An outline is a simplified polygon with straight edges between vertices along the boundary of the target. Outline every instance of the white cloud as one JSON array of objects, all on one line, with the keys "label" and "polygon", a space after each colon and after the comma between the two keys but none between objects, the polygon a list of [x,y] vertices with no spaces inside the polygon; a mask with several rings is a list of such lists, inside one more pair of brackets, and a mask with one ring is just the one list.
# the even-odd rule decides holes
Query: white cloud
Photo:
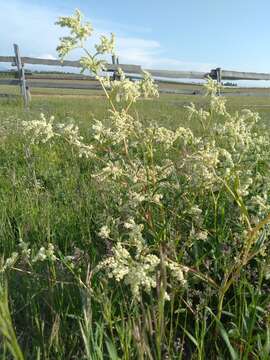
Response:
[{"label": "white cloud", "polygon": [[182,70],[191,70],[204,71],[206,72],[213,68],[218,66],[207,63],[203,63],[184,61],[170,57],[166,53],[165,55],[161,45],[158,41],[133,38],[117,37],[117,44],[118,52],[121,58],[121,62],[133,63],[141,66],[145,68],[167,69]]},{"label": "white cloud", "polygon": [[57,39],[60,35],[61,32],[54,24],[57,15],[51,10],[45,7],[33,5],[26,2],[12,0],[10,1],[2,1],[1,6],[0,18],[1,28],[1,37],[0,50],[1,54],[12,54],[13,50],[13,43],[19,44],[22,55],[33,56],[37,56],[42,53],[48,53],[55,54],[55,48],[57,44]]},{"label": "white cloud", "polygon": [[[63,29],[58,28],[54,23],[58,15],[63,14],[63,9],[54,8],[50,8],[40,5],[34,5],[21,0],[14,0],[6,1],[0,0],[1,4],[0,20],[1,28],[0,55],[11,55],[13,52],[13,43],[19,43],[22,56],[42,57],[52,59],[57,58],[56,48],[59,37],[63,35]],[[94,25],[98,26],[96,34],[89,43],[90,48],[98,38],[101,33],[108,33],[113,30],[116,34],[117,40],[117,50],[120,58],[120,62],[140,65],[146,68],[158,68],[169,69],[209,71],[212,66],[211,64],[205,64],[189,62],[184,62],[179,59],[175,59],[165,54],[160,43],[156,40],[142,38],[141,35],[150,33],[151,29],[132,26],[128,26],[125,24],[117,24],[106,20],[95,20]],[[79,52],[75,52],[69,57],[74,59],[79,56]],[[136,34],[141,36],[131,36],[130,33]],[[67,15],[70,10],[64,9]],[[2,63],[0,65],[3,69]]]},{"label": "white cloud", "polygon": [[148,34],[152,33],[152,29],[149,27],[143,26],[139,26],[132,24],[127,24],[121,23],[121,24],[111,21],[107,19],[105,20],[99,19],[95,19],[93,23],[96,27],[100,28],[111,29],[117,29],[119,32],[128,34],[132,33],[132,34],[136,33],[137,34]]},{"label": "white cloud", "polygon": [[48,53],[44,53],[46,54],[42,54],[36,57],[42,59],[56,60],[58,58],[53,55]]}]

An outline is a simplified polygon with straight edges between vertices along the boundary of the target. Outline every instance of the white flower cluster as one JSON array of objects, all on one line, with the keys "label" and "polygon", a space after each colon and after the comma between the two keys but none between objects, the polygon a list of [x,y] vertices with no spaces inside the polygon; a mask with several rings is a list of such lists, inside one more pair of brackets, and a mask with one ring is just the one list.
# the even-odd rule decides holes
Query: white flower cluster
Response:
[{"label": "white flower cluster", "polygon": [[98,58],[99,55],[110,54],[114,54],[115,42],[115,37],[113,33],[109,38],[103,35],[100,38],[100,43],[95,45],[96,54],[92,55],[84,48],[84,44],[87,39],[92,35],[94,30],[92,26],[89,22],[83,23],[83,17],[80,11],[76,10],[74,16],[64,17],[60,17],[56,23],[58,25],[61,27],[66,28],[70,31],[70,35],[60,38],[60,43],[57,48],[58,53],[62,61],[73,49],[80,48],[84,50],[87,56],[82,57],[80,61],[82,67],[82,71],[89,70],[97,75],[98,73],[106,68],[106,62],[102,59]]},{"label": "white flower cluster", "polygon": [[[184,273],[188,271],[186,267],[169,259],[161,261],[161,259],[156,255],[151,253],[143,236],[144,225],[136,223],[135,219],[131,217],[122,223],[116,222],[114,223],[122,228],[121,232],[126,238],[125,242],[117,241],[116,245],[112,248],[113,255],[99,263],[96,269],[97,271],[104,270],[110,278],[114,278],[117,282],[122,281],[129,286],[135,299],[139,300],[143,291],[150,293],[151,289],[156,288],[161,266],[165,266],[169,271],[172,278],[173,278],[183,286],[185,285],[186,281]],[[99,235],[104,238],[108,238],[111,233],[110,229],[106,224],[100,228]],[[165,299],[169,299],[169,295],[166,293]]]},{"label": "white flower cluster", "polygon": [[227,115],[226,104],[226,98],[222,97],[215,96],[211,96],[210,103],[210,107],[211,111],[216,113],[219,115]]},{"label": "white flower cluster", "polygon": [[95,46],[97,53],[102,54],[114,54],[115,44],[115,37],[113,33],[111,33],[111,37],[109,38],[103,35],[100,38],[100,44],[96,44]]},{"label": "white flower cluster", "polygon": [[203,147],[198,149],[194,154],[187,155],[183,162],[182,166],[185,172],[185,175],[192,185],[197,188],[202,186],[206,189],[210,187],[217,182],[216,173],[216,169],[219,162],[219,149],[215,147],[215,143],[209,143],[202,145]]},{"label": "white flower cluster", "polygon": [[49,243],[47,248],[43,247],[41,247],[36,255],[32,260],[33,263],[37,262],[42,261],[40,262],[47,260],[54,261],[57,259],[54,252],[55,252],[54,245],[50,243]]},{"label": "white flower cluster", "polygon": [[79,133],[79,128],[73,124],[54,124],[54,118],[52,115],[48,121],[43,113],[40,116],[40,120],[24,121],[22,123],[23,130],[24,134],[28,136],[31,144],[46,143],[50,140],[56,137],[61,137],[67,141],[71,145],[75,147],[78,151],[80,157],[84,156],[87,158],[91,157],[95,157],[93,145],[88,145],[83,142],[83,137]]},{"label": "white flower cluster", "polygon": [[24,259],[25,257],[26,259],[30,258],[31,254],[31,249],[29,248],[29,244],[25,242],[21,239],[20,238],[19,244],[20,252]]},{"label": "white flower cluster", "polygon": [[[5,260],[3,265],[2,265],[0,269],[0,273],[4,273],[5,272],[14,266],[17,261],[19,257],[19,254],[17,252],[13,252],[10,257]],[[3,264],[3,260],[2,258],[2,262]]]},{"label": "white flower cluster", "polygon": [[154,255],[146,255],[141,257],[134,260],[128,251],[119,242],[113,249],[114,256],[108,258],[99,264],[98,270],[103,269],[107,270],[109,278],[115,278],[116,281],[124,280],[125,284],[130,285],[132,293],[135,299],[139,299],[141,289],[142,289],[149,293],[151,289],[156,287],[156,271],[159,264],[160,263],[159,258]]},{"label": "white flower cluster", "polygon": [[103,225],[100,230],[98,234],[101,238],[106,239],[108,239],[110,236],[110,230],[108,226],[107,225]]},{"label": "white flower cluster", "polygon": [[191,105],[185,106],[185,107],[188,112],[188,118],[190,121],[193,117],[197,117],[201,123],[204,129],[205,127],[204,123],[205,124],[211,115],[209,111],[205,111],[203,108],[197,109],[194,103],[189,104]]},{"label": "white flower cluster", "polygon": [[49,243],[48,244],[47,248],[43,247],[40,248],[36,254],[37,255],[34,255],[32,249],[29,248],[29,244],[24,242],[21,238],[19,244],[19,251],[17,252],[13,252],[10,257],[6,259],[0,270],[2,273],[7,271],[14,267],[17,262],[21,259],[28,262],[28,263],[33,264],[37,262],[42,262],[46,260],[53,261],[53,262],[57,260],[57,258],[55,254],[55,249],[53,244]]},{"label": "white flower cluster", "polygon": [[124,224],[124,228],[128,230],[129,231],[128,236],[129,234],[129,243],[134,246],[136,247],[136,258],[141,254],[145,245],[145,242],[143,238],[142,232],[144,227],[143,224],[136,224],[133,218],[129,218]]},{"label": "white flower cluster", "polygon": [[61,27],[65,27],[70,30],[71,36],[68,36],[60,38],[60,43],[57,50],[59,54],[62,59],[72,50],[78,46],[78,41],[80,44],[84,41],[92,34],[93,30],[92,26],[89,22],[82,25],[83,18],[81,12],[77,9],[73,16],[65,17],[60,17],[56,23],[58,25]]},{"label": "white flower cluster", "polygon": [[110,90],[110,97],[117,102],[127,102],[129,105],[136,102],[139,97],[148,98],[154,98],[159,97],[158,88],[151,76],[148,72],[144,71],[142,80],[138,81],[133,81],[127,78],[125,74],[119,66],[117,73],[117,78],[120,80],[113,80],[108,77],[96,77],[102,83],[104,87]]},{"label": "white flower cluster", "polygon": [[143,79],[139,82],[139,86],[140,92],[142,97],[147,98],[155,98],[159,97],[158,86],[159,85],[155,84],[153,79],[150,73],[146,71],[143,71]]},{"label": "white flower cluster", "polygon": [[140,192],[138,190],[134,189],[128,191],[127,204],[128,205],[130,209],[135,209],[144,202],[147,203],[152,203],[158,205],[162,205],[163,194],[159,193],[154,193],[148,192],[142,189]]},{"label": "white flower cluster", "polygon": [[126,112],[126,110],[121,110],[123,111],[115,111],[110,113],[110,115],[109,119],[112,125],[111,124],[110,134],[110,138],[113,144],[116,144],[123,143],[123,141],[128,141],[129,143],[129,138],[134,139],[134,137],[136,138],[138,132],[140,131],[141,125],[138,121],[135,121],[133,117]]},{"label": "white flower cluster", "polygon": [[208,77],[207,81],[204,85],[206,89],[207,92],[206,95],[211,97],[215,97],[222,88],[222,84],[218,83],[218,81],[213,79],[210,77]]},{"label": "white flower cluster", "polygon": [[83,138],[79,133],[79,128],[73,124],[67,124],[69,125],[63,124],[58,124],[59,134],[61,134],[66,141],[77,149],[79,154],[79,157],[85,156],[87,158],[95,157],[94,149],[93,145],[88,145],[83,142]]},{"label": "white flower cluster", "polygon": [[114,181],[119,179],[124,173],[124,169],[121,167],[120,163],[116,162],[112,163],[114,162],[109,161],[106,166],[102,168],[99,172],[92,175],[92,178],[96,178],[98,181],[103,182],[106,180],[110,179]]},{"label": "white flower cluster", "polygon": [[[152,289],[157,288],[157,274],[159,273],[161,264],[160,258],[153,254],[144,254],[145,247],[136,248],[136,254],[134,258],[129,251],[120,243],[118,242],[113,249],[113,255],[103,261],[98,265],[97,270],[105,270],[107,273],[109,278],[113,278],[118,282],[122,281],[130,287],[132,294],[135,300],[140,300],[142,292],[150,293]],[[172,261],[166,261],[164,265],[170,270],[173,277],[183,286],[186,282],[184,275],[184,273],[188,269]],[[169,300],[169,295],[165,292],[165,299]]]},{"label": "white flower cluster", "polygon": [[107,86],[111,89],[111,97],[117,102],[126,101],[124,102],[132,103],[136,102],[136,100],[140,97],[140,93],[138,83],[134,82],[127,78],[126,77],[123,71],[119,68],[118,71],[118,75],[120,79],[120,80],[111,80]]},{"label": "white flower cluster", "polygon": [[111,128],[106,128],[102,122],[103,121],[97,120],[94,121],[96,122],[92,125],[93,135],[94,139],[98,141],[98,143],[102,144],[105,143],[110,140],[113,136],[112,131],[111,133]]},{"label": "white flower cluster", "polygon": [[164,127],[157,127],[153,126],[145,129],[145,141],[147,142],[151,141],[155,144],[163,144],[166,150],[170,149],[173,145],[174,145],[176,141],[180,139],[183,145],[186,145],[193,142],[194,138],[193,134],[191,130],[186,128],[180,127],[175,130],[174,131]]},{"label": "white flower cluster", "polygon": [[37,143],[45,143],[49,141],[55,135],[53,127],[54,118],[55,117],[51,116],[48,121],[43,113],[41,113],[40,116],[40,120],[23,121],[22,124],[23,129],[24,133],[28,135],[32,144]]},{"label": "white flower cluster", "polygon": [[125,110],[120,111],[110,111],[109,121],[111,125],[109,128],[105,127],[101,121],[96,120],[92,128],[94,134],[94,138],[101,144],[106,143],[114,144],[114,145],[122,143],[125,141],[129,142],[129,138],[133,138],[137,131],[139,131],[140,125],[136,122],[132,116],[128,114]]},{"label": "white flower cluster", "polygon": [[189,270],[185,267],[181,265],[176,263],[176,262],[166,260],[165,263],[166,267],[170,270],[173,277],[177,280],[178,280],[181,285],[185,285],[186,284],[186,280],[184,275],[185,271],[187,273],[188,271]]},{"label": "white flower cluster", "polygon": [[98,78],[97,74],[101,71],[106,70],[106,61],[102,59],[96,58],[98,57],[82,56],[80,60],[80,64],[82,68],[82,72],[84,72],[88,70],[96,75],[98,80]]}]

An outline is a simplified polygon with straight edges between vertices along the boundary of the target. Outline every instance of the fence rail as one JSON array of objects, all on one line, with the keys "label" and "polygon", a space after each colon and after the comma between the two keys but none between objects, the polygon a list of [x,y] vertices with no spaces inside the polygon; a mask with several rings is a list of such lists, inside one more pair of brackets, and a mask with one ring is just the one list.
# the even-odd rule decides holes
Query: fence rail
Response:
[{"label": "fence rail", "polygon": [[[14,44],[14,48],[15,56],[0,56],[0,63],[11,63],[12,66],[16,66],[18,70],[17,75],[17,79],[0,79],[0,85],[20,85],[22,95],[26,106],[28,106],[29,96],[29,87],[59,88],[88,89],[100,89],[99,85],[94,82],[90,83],[91,77],[87,77],[82,75],[64,74],[62,76],[50,74],[50,76],[25,74],[24,68],[25,64],[54,66],[65,67],[81,68],[80,60],[70,60],[44,59],[29,57],[20,57],[19,49],[18,45]],[[220,82],[223,80],[270,80],[270,73],[260,73],[224,70],[220,68],[210,70],[209,72],[187,71],[163,70],[143,69],[140,65],[120,64],[117,58],[113,57],[112,64],[106,63],[106,71],[115,73],[120,68],[132,78],[137,79],[141,77],[144,70],[148,71],[157,81],[165,81],[168,83],[175,83],[177,79],[196,79],[200,80],[210,77]],[[74,80],[74,83],[64,83],[63,80]],[[83,80],[88,80],[88,82],[83,83]],[[57,83],[52,81],[57,80]]]},{"label": "fence rail", "polygon": [[[63,61],[55,59],[46,59],[27,57],[21,57],[21,60],[22,64],[41,65],[53,66],[66,67],[81,68],[81,64],[79,60],[63,60]],[[123,71],[127,73],[140,73],[143,71],[142,70],[141,66],[137,65],[124,64],[118,65],[120,64],[111,64],[107,63],[106,65],[107,71],[116,71],[119,67],[120,66]],[[0,56],[0,62],[2,62],[14,64],[15,62],[15,57],[11,56]]]},{"label": "fence rail", "polygon": [[[183,79],[187,78],[192,79],[204,79],[208,76],[215,78],[216,76],[217,69],[210,70],[209,72],[186,71],[164,70],[142,69],[141,65],[119,64],[111,64],[107,63],[106,65],[107,71],[111,72],[115,71],[120,67],[125,73],[132,74],[141,74],[143,70],[148,71],[152,76],[157,77],[167,77],[165,78]],[[76,60],[65,60],[63,61],[55,59],[46,59],[27,57],[21,57],[21,64],[41,65],[67,67],[81,68],[80,61]],[[222,74],[222,79],[227,80],[270,80],[270,73],[261,73],[249,72],[235,71],[220,69]],[[7,63],[16,64],[16,58],[13,56],[0,56],[0,63]]]},{"label": "fence rail", "polygon": [[[84,82],[78,83],[71,81],[73,82],[61,82],[61,80],[56,82],[52,82],[44,80],[45,81],[35,81],[27,80],[27,86],[31,88],[49,88],[70,89],[75,89],[96,90],[101,90],[102,88],[100,84],[94,82]],[[21,81],[17,79],[4,79],[0,80],[0,85],[20,85]]]}]

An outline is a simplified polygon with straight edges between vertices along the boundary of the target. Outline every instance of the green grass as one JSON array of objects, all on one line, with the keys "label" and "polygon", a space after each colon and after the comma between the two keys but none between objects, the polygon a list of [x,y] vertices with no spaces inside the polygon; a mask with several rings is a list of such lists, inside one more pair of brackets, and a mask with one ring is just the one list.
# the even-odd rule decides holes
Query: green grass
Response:
[{"label": "green grass", "polygon": [[[67,122],[71,120],[78,125],[87,142],[91,138],[90,127],[94,120],[106,118],[108,107],[105,97],[90,96],[73,98],[58,96],[48,90],[51,96],[34,96],[29,111],[25,111],[19,99],[0,99],[0,227],[0,243],[1,253],[5,258],[18,249],[19,240],[23,239],[33,250],[52,242],[60,255],[73,254],[79,266],[71,269],[64,262],[55,264],[48,262],[32,266],[23,261],[4,276],[1,285],[0,310],[0,329],[6,340],[0,347],[1,359],[10,359],[9,348],[15,351],[14,358],[21,359],[20,347],[26,359],[164,359],[220,359],[269,359],[270,328],[269,323],[269,284],[263,280],[264,266],[269,261],[257,257],[251,264],[249,270],[241,274],[241,279],[234,283],[226,295],[224,309],[221,319],[217,314],[217,291],[195,278],[186,295],[176,285],[171,302],[163,303],[147,295],[140,304],[131,303],[131,295],[124,285],[110,283],[106,278],[93,276],[91,270],[104,254],[109,253],[111,244],[105,243],[96,235],[108,209],[114,210],[114,197],[98,184],[94,186],[91,176],[96,166],[95,162],[79,158],[70,146],[61,141],[51,146],[45,144],[28,146],[27,140],[21,133],[20,121],[37,119],[42,111],[47,116],[54,115],[57,122]],[[164,211],[154,208],[147,235],[149,242],[160,241],[160,250],[181,258],[186,251],[184,260],[193,264],[194,268],[207,270],[207,255],[211,258],[209,273],[222,283],[222,272],[233,263],[234,251],[227,242],[231,228],[241,226],[235,223],[237,212],[235,202],[223,193],[213,193],[201,198],[199,189],[197,195],[170,189],[168,196],[169,201]],[[189,126],[198,135],[201,131],[200,125],[194,121],[187,122],[187,110],[183,107],[192,101],[198,106],[207,107],[207,100],[199,96],[162,95],[159,100],[140,100],[132,112],[146,126],[154,122],[172,129],[182,126]],[[209,243],[181,244],[178,231],[187,232],[189,217],[184,218],[185,202],[187,198],[194,203],[198,202],[205,212],[205,224],[213,234]],[[228,108],[232,112],[248,106],[259,112],[264,124],[268,124],[270,107],[267,97],[229,97]],[[164,242],[173,234],[171,249]],[[177,162],[178,151],[171,158]],[[260,164],[267,175],[267,165]],[[7,286],[9,295],[9,310],[7,304]],[[155,156],[162,159],[162,151]],[[65,90],[64,95],[73,93]],[[74,94],[82,95],[84,91]]]},{"label": "green grass", "polygon": [[[24,113],[19,94],[19,88],[14,86],[0,86],[0,93],[19,95],[18,98],[0,98],[1,110],[10,113],[14,110],[17,114],[22,114],[22,117],[32,116],[40,113],[41,111],[47,114],[55,114],[57,111],[62,117],[68,115],[74,116],[78,119],[83,118],[92,114],[97,116],[102,115],[106,112],[107,104],[106,100],[100,91],[90,90],[56,89],[46,89],[32,88],[33,97],[28,115]],[[153,114],[161,121],[167,118],[172,120],[167,120],[169,125],[177,124],[181,118],[184,111],[184,106],[188,105],[192,102],[199,106],[205,106],[207,103],[207,99],[201,96],[195,95],[182,95],[162,94],[159,100],[153,101],[139,101],[138,107],[138,111],[150,118]],[[229,96],[227,99],[228,108],[232,111],[244,108],[249,108],[260,113],[263,118],[268,116],[270,109],[270,99],[265,95],[269,91],[266,89],[256,89],[264,94],[261,96]],[[75,97],[76,101],[72,101]]]},{"label": "green grass", "polygon": [[[29,119],[38,118],[41,112],[49,116],[54,115],[58,121],[68,117],[73,119],[83,128],[88,127],[91,122],[94,118],[102,119],[107,113],[108,105],[104,96],[98,91],[91,90],[51,89],[33,89],[33,94],[29,112],[24,111],[22,102],[20,97],[16,98],[0,98],[1,107],[0,112],[5,116],[13,115],[21,119]],[[180,95],[162,94],[160,99],[151,101],[146,100],[138,101],[135,112],[142,116],[147,123],[157,119],[159,124],[171,128],[175,128],[180,125],[186,124],[186,113],[185,106],[193,102],[199,107],[207,107],[207,98],[195,95]],[[230,111],[234,112],[241,109],[248,108],[259,113],[264,123],[268,124],[270,116],[270,99],[266,96],[229,96],[227,99],[227,105]],[[9,86],[8,90],[16,91],[19,96],[17,87]],[[6,89],[2,87],[4,92],[9,93]],[[187,125],[193,128],[193,123]]]}]

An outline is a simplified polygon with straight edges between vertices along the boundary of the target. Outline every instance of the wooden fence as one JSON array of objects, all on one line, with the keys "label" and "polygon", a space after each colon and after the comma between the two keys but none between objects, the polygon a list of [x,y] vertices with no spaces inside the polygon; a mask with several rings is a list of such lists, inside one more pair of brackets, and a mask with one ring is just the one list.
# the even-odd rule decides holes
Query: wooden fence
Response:
[{"label": "wooden fence", "polygon": [[[26,77],[24,66],[26,64],[81,68],[80,62],[76,60],[65,60],[63,61],[51,59],[44,59],[28,57],[21,57],[18,45],[14,44],[14,56],[0,56],[0,63],[10,63],[17,68],[17,78],[9,79],[0,79],[0,85],[19,85],[21,90],[21,94],[24,100],[25,106],[28,107],[30,99],[30,87],[57,88],[88,89],[98,89],[100,88],[97,82],[95,82],[93,77],[71,74],[64,74],[63,79],[55,75],[56,82],[48,81],[53,79],[53,74],[43,76],[36,74]],[[223,80],[270,80],[270,74],[266,73],[261,73],[230,71],[219,68],[210,70],[209,72],[186,71],[164,70],[142,69],[141,65],[120,64],[117,58],[112,57],[112,64],[106,64],[107,72],[115,73],[119,67],[132,78],[141,78],[143,70],[148,71],[156,80],[162,82],[162,79],[168,83],[174,83],[178,79],[205,79],[208,77],[215,79],[219,82]],[[74,82],[68,84],[62,80],[73,80]],[[88,83],[78,82],[78,80],[88,80]],[[94,80],[89,84],[90,79]]]}]

